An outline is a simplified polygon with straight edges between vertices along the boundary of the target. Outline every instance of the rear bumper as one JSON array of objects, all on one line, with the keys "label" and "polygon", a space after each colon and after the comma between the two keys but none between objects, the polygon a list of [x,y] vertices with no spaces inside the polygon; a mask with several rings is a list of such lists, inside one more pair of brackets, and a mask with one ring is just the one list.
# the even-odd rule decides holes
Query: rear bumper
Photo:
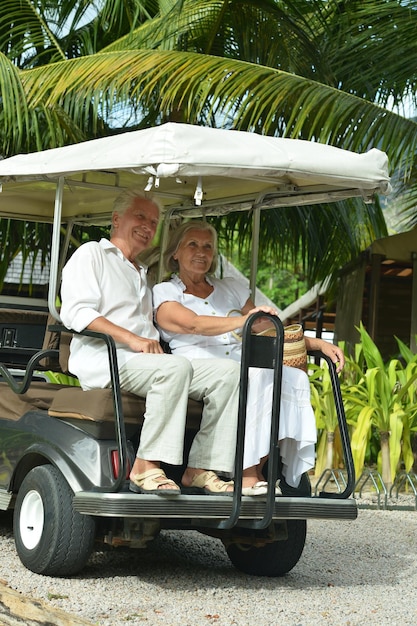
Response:
[{"label": "rear bumper", "polygon": [[[176,526],[183,518],[185,527],[193,519],[193,525],[199,526],[229,517],[232,510],[232,498],[221,496],[195,496],[185,495],[175,496],[141,495],[126,492],[116,493],[88,492],[84,491],[75,494],[73,502],[74,509],[80,513],[100,517],[120,517],[168,519],[176,520]],[[302,498],[286,497],[278,497],[275,502],[272,520],[301,519],[329,519],[352,520],[356,519],[358,512],[356,501],[352,498],[336,500],[331,498],[313,497]],[[264,498],[243,497],[239,519],[243,521],[254,520],[262,518],[265,512],[265,502]]]}]

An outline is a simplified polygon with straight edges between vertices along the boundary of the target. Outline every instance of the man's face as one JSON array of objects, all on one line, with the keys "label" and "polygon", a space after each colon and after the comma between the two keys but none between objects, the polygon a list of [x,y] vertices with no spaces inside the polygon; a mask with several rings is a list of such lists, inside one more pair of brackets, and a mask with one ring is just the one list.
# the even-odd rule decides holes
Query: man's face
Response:
[{"label": "man's face", "polygon": [[159,217],[159,209],[152,201],[140,198],[135,198],[133,204],[121,216],[116,212],[113,217],[113,224],[115,229],[113,238],[124,241],[124,248],[128,251],[128,255],[131,260],[149,246],[155,234],[158,225]]}]

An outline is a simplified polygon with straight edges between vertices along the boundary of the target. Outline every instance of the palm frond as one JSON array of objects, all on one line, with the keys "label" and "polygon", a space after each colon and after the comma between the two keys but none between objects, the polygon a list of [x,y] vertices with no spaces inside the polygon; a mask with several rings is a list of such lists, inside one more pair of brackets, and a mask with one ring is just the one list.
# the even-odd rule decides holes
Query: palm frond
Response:
[{"label": "palm frond", "polygon": [[[329,286],[329,291],[335,290],[339,269],[354,259],[377,238],[387,235],[385,221],[379,204],[367,205],[357,198],[346,202],[323,205],[281,208],[262,212],[260,224],[260,256],[274,266],[283,267],[292,266],[296,272],[302,274],[309,287],[332,276]],[[249,254],[252,232],[251,221],[241,214],[235,213],[226,217],[212,220],[219,233],[219,240],[226,253],[231,253],[227,242],[233,242],[243,256]]]},{"label": "palm frond", "polygon": [[[55,61],[66,57],[54,32],[50,27],[49,22],[53,22],[57,15],[57,11],[46,5],[36,6],[29,0],[3,0],[0,13],[0,49],[7,52],[8,56],[13,59],[14,63],[20,67],[30,67],[33,63],[33,57],[37,57],[37,63],[42,62]],[[73,10],[75,2],[67,2],[68,10]]]},{"label": "palm frond", "polygon": [[64,97],[67,106],[88,100],[97,113],[99,107],[113,108],[115,100],[127,107],[141,105],[144,109],[156,100],[162,115],[168,116],[171,111],[181,109],[186,120],[192,123],[205,123],[204,117],[211,116],[221,125],[231,118],[233,127],[246,130],[315,140],[355,150],[364,150],[375,145],[387,151],[394,167],[406,167],[413,160],[416,147],[417,127],[416,123],[374,104],[320,83],[278,70],[241,61],[184,52],[140,50],[95,55],[53,64],[47,68],[28,70],[20,73],[28,101],[33,107],[43,101],[49,106],[62,104]]},{"label": "palm frond", "polygon": [[79,127],[60,104],[45,105],[42,100],[33,105],[28,101],[24,86],[21,81],[22,73],[0,52],[0,122],[2,129],[0,144],[0,154],[4,157],[20,152],[39,150],[48,147],[52,147],[85,138]]},{"label": "palm frond", "polygon": [[[36,150],[172,120],[318,141],[361,152],[374,146],[387,151],[401,191],[401,201],[408,206],[407,219],[414,224],[417,186],[415,164],[417,123],[401,114],[406,103],[416,106],[417,80],[416,59],[417,0],[326,0],[140,0],[66,1],[2,0],[0,10],[0,94],[1,152],[8,156],[20,151]],[[302,258],[310,282],[315,282],[385,232],[380,207],[353,203],[338,206],[291,209],[287,217],[285,211],[268,212],[262,217],[265,251],[278,260]],[[250,225],[236,222],[243,238]]]}]

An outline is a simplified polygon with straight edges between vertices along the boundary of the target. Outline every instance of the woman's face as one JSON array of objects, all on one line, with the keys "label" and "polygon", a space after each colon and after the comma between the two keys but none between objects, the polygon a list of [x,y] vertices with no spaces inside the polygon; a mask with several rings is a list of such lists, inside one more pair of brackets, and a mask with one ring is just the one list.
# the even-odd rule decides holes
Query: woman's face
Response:
[{"label": "woman's face", "polygon": [[193,228],[186,232],[173,258],[178,261],[180,273],[183,272],[196,274],[206,274],[209,270],[213,261],[214,251],[214,246],[211,232],[207,230],[201,230],[197,228]]}]

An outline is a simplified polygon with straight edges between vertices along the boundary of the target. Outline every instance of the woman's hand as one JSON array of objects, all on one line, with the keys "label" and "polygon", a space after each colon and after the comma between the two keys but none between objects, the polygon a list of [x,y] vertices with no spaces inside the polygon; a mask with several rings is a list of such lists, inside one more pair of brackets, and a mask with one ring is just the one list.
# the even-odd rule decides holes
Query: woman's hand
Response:
[{"label": "woman's hand", "polygon": [[[242,327],[250,315],[260,312],[267,313],[271,315],[278,316],[278,311],[272,307],[265,305],[258,306],[254,306],[247,311],[246,305],[243,311],[244,315],[242,319]],[[254,333],[258,333],[263,331],[271,327],[271,319],[264,317],[259,317],[254,323],[252,327]]]},{"label": "woman's hand", "polygon": [[306,346],[307,350],[318,350],[322,352],[331,359],[336,366],[337,373],[341,372],[345,364],[345,357],[343,351],[340,347],[322,339],[317,338],[313,338],[305,336]]}]

